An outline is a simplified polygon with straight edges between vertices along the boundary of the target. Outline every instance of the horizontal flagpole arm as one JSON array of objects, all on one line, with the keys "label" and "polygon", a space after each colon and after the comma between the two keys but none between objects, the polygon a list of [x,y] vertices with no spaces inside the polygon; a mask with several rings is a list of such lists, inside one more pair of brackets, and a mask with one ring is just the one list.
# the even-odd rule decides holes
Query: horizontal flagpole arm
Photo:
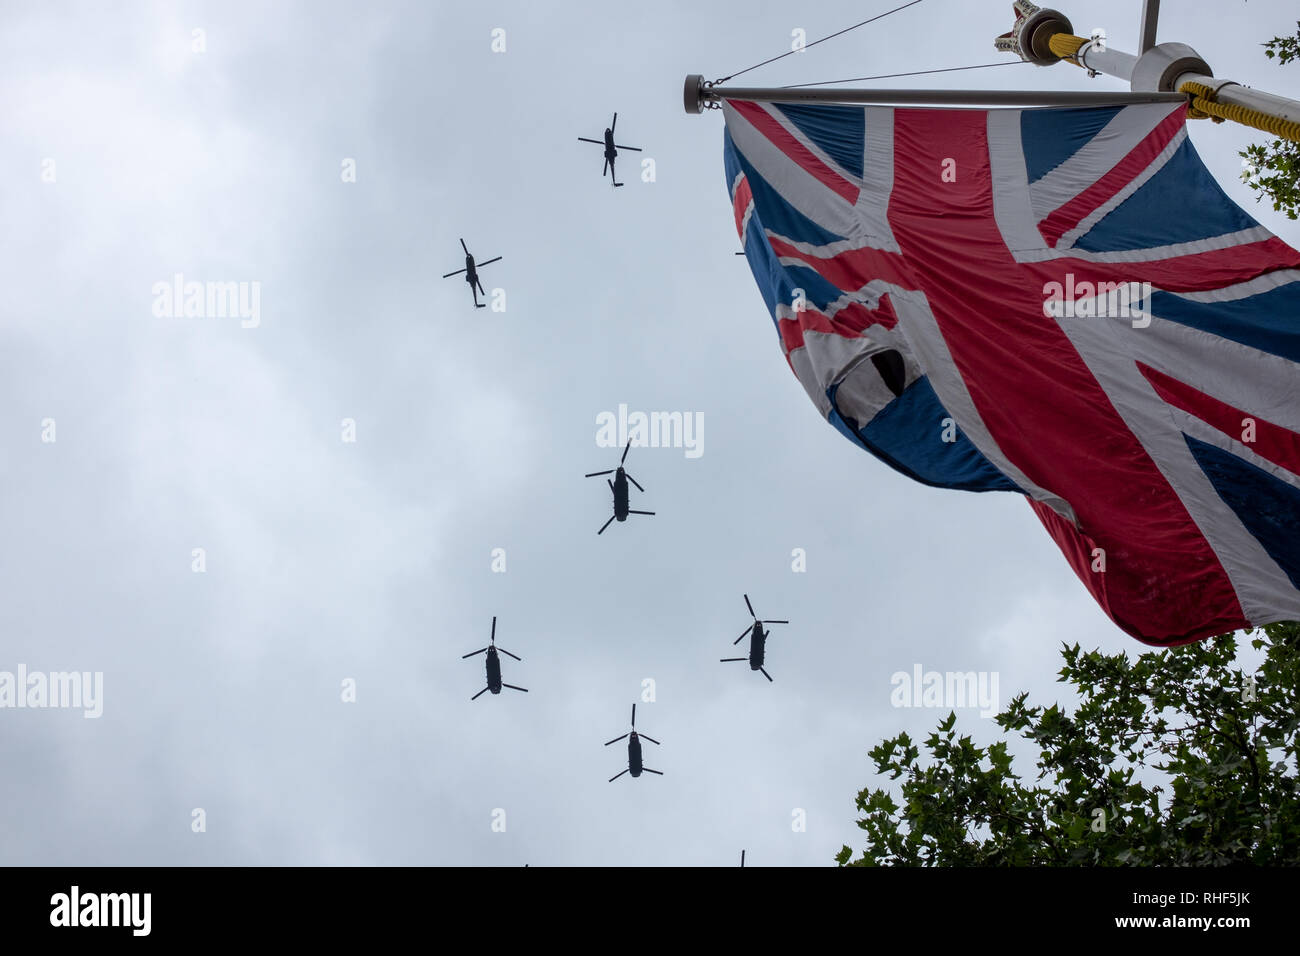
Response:
[{"label": "horizontal flagpole arm", "polygon": [[913,104],[961,106],[1094,106],[1186,101],[1186,96],[1178,93],[1152,92],[1135,93],[1115,92],[972,90],[829,89],[805,89],[733,87],[708,87],[698,73],[685,78],[684,105],[687,113],[698,113],[725,100],[740,100],[770,102],[809,102],[881,105],[902,105]]}]

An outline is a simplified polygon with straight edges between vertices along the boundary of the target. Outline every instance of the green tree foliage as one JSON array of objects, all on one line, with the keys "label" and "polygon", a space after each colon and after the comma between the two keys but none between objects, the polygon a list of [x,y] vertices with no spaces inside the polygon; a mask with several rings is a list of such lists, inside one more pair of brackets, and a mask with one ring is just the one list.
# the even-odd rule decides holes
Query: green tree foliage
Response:
[{"label": "green tree foliage", "polygon": [[923,743],[927,758],[905,732],[870,751],[877,772],[901,783],[901,803],[887,789],[861,790],[856,801],[868,847],[856,861],[846,845],[835,859],[843,865],[976,866],[1027,865],[1123,865],[1178,866],[1300,863],[1300,801],[1297,797],[1297,729],[1300,724],[1300,623],[1285,623],[1245,632],[1266,658],[1253,674],[1236,667],[1237,637],[1230,635],[1129,658],[1064,646],[1060,681],[1074,685],[1081,702],[1077,709],[1031,706],[1022,692],[994,720],[1006,732],[1019,734],[1038,748],[1036,779],[1027,784],[1016,772],[1005,740],[983,747],[956,733],[954,712]]},{"label": "green tree foliage", "polygon": [[[1267,145],[1255,144],[1240,153],[1243,160],[1243,179],[1257,192],[1257,202],[1266,196],[1272,201],[1274,210],[1281,212],[1294,221],[1300,214],[1300,144],[1288,140],[1278,139]],[[1300,21],[1295,36],[1277,37],[1264,44],[1266,56],[1283,65],[1300,58]]]}]

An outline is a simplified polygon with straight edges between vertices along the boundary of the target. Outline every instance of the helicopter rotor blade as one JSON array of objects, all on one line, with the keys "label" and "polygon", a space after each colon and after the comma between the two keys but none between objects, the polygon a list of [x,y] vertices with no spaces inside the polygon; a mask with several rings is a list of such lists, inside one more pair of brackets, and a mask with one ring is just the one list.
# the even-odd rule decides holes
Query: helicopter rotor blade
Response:
[{"label": "helicopter rotor blade", "polygon": [[645,489],[629,474],[625,473],[625,477],[643,493],[644,493]]},{"label": "helicopter rotor blade", "polygon": [[664,775],[661,771],[656,770],[643,766],[643,771],[653,773],[657,775]]},{"label": "helicopter rotor blade", "polygon": [[760,670],[767,679],[771,682],[773,681],[772,677],[767,672],[764,668],[760,667]]},{"label": "helicopter rotor blade", "polygon": [[471,701],[475,700],[489,689],[486,685],[485,688],[481,690],[475,695],[471,699]]},{"label": "helicopter rotor blade", "polygon": [[608,782],[612,782],[628,772],[629,770],[625,769],[618,774],[613,777],[609,778]]},{"label": "helicopter rotor blade", "polygon": [[629,438],[620,462],[620,467],[625,461],[628,453],[630,449],[631,442],[631,438]]},{"label": "helicopter rotor blade", "polygon": [[617,149],[623,150],[638,151],[638,152],[643,150],[640,148],[625,146],[621,144],[615,144]]},{"label": "helicopter rotor blade", "polygon": [[638,736],[642,738],[656,744],[657,745],[661,745],[659,741],[655,740],[642,732]]},{"label": "helicopter rotor blade", "polygon": [[737,644],[748,635],[752,632],[752,625],[747,627],[743,633],[733,642],[733,647]]},{"label": "helicopter rotor blade", "polygon": [[503,683],[502,686],[524,692],[528,692],[529,691],[525,688],[520,687]]},{"label": "helicopter rotor blade", "polygon": [[604,530],[606,530],[609,525],[614,519],[615,516],[611,515],[611,516],[602,527],[598,530],[598,535],[602,534]]},{"label": "helicopter rotor blade", "polygon": [[609,487],[612,493],[615,493],[613,484],[611,480],[607,479],[607,484]]},{"label": "helicopter rotor blade", "polygon": [[614,469],[587,474],[583,477],[590,477],[601,476],[610,474],[614,473]]},{"label": "helicopter rotor blade", "polygon": [[655,513],[651,511],[645,511],[633,510],[629,509],[629,514],[633,514],[648,515],[653,516]]},{"label": "helicopter rotor blade", "polygon": [[747,656],[746,657],[738,658],[720,659],[720,662],[739,662],[748,660]]},{"label": "helicopter rotor blade", "polygon": [[743,868],[745,864],[745,850],[742,850],[741,867]]},{"label": "helicopter rotor blade", "polygon": [[611,134],[615,131],[616,127],[617,119],[617,112],[613,113],[613,117],[610,129]]},{"label": "helicopter rotor blade", "polygon": [[476,264],[477,268],[481,268],[485,266],[502,260],[504,256],[498,256],[485,262],[480,262]]},{"label": "helicopter rotor blade", "polygon": [[485,296],[487,295],[484,289],[481,284],[481,281],[476,281],[476,283],[479,293]]},{"label": "helicopter rotor blade", "polygon": [[757,620],[756,614],[753,610],[752,605],[749,600],[747,594],[745,594],[744,598],[750,613],[753,618]]},{"label": "helicopter rotor blade", "polygon": [[498,648],[499,651],[511,657],[517,661],[522,662],[522,658],[508,651],[503,648]]},{"label": "helicopter rotor blade", "polygon": [[760,623],[771,624],[776,623],[787,624],[791,623],[787,620],[765,620]]},{"label": "helicopter rotor blade", "polygon": [[462,659],[465,659],[487,651],[489,649],[486,647],[462,656]]},{"label": "helicopter rotor blade", "polygon": [[496,616],[493,616],[492,622],[491,633],[491,643],[494,644],[495,642],[495,638]]},{"label": "helicopter rotor blade", "polygon": [[599,145],[604,145],[603,141],[599,141],[597,140],[584,137],[578,137],[577,140],[592,143]]},{"label": "helicopter rotor blade", "polygon": [[442,277],[445,278],[460,274],[466,272],[466,269],[463,268],[443,275]]},{"label": "helicopter rotor blade", "polygon": [[607,158],[603,161],[602,177],[608,173],[609,167],[609,162]]},{"label": "helicopter rotor blade", "polygon": [[636,706],[635,702],[632,706],[631,722],[631,726],[634,730],[635,726],[635,714]]},{"label": "helicopter rotor blade", "polygon": [[610,741],[603,745],[608,746],[614,743],[622,740],[629,736],[629,734],[624,734],[623,736],[617,737]]}]

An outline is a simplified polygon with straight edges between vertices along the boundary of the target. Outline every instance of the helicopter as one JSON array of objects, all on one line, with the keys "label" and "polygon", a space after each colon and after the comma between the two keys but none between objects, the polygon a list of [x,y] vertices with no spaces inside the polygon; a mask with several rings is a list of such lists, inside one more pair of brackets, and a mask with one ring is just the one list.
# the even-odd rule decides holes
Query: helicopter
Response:
[{"label": "helicopter", "polygon": [[614,130],[617,120],[616,111],[613,115],[611,126],[605,129],[603,141],[578,136],[579,141],[604,145],[604,153],[605,165],[602,171],[602,178],[608,170],[614,187],[620,187],[625,184],[616,181],[614,169],[618,149],[641,152],[640,148],[614,144]]},{"label": "helicopter", "polygon": [[502,686],[524,692],[529,692],[526,688],[519,687],[503,683],[501,673],[501,668],[498,655],[498,650],[521,662],[521,658],[504,649],[495,648],[495,635],[496,617],[494,616],[492,622],[491,640],[488,646],[462,656],[462,660],[487,651],[486,666],[487,686],[472,697],[471,701],[476,700],[483,692],[490,691],[495,695],[500,693]]},{"label": "helicopter", "polygon": [[583,477],[591,477],[607,475],[612,473],[616,476],[612,481],[606,480],[614,496],[614,515],[598,530],[598,535],[602,533],[615,518],[620,522],[626,521],[628,514],[654,515],[653,511],[641,511],[629,509],[629,496],[628,485],[629,481],[643,493],[645,489],[625,471],[623,464],[630,449],[631,439],[629,439],[617,469],[609,470],[588,474]]},{"label": "helicopter", "polygon": [[651,769],[643,766],[640,736],[657,745],[661,743],[645,734],[639,734],[635,729],[635,703],[632,709],[631,731],[606,743],[605,747],[625,738],[628,738],[628,768],[610,778],[608,782],[612,782],[626,773],[630,773],[632,777],[639,777],[643,771],[663,775],[661,771]]},{"label": "helicopter", "polygon": [[747,634],[751,637],[749,657],[720,659],[720,662],[748,661],[752,670],[760,670],[770,682],[773,680],[763,667],[765,656],[765,646],[767,634],[763,627],[764,624],[789,624],[788,620],[769,620],[759,621],[746,594],[744,598],[750,613],[754,619],[752,624],[733,642],[733,646],[743,639]]},{"label": "helicopter", "polygon": [[499,256],[481,263],[476,263],[474,256],[470,254],[462,237],[460,242],[465,253],[465,267],[443,275],[443,279],[462,273],[466,273],[466,281],[469,283],[476,308],[485,308],[487,304],[480,304],[477,300],[478,293],[486,294],[478,278],[477,269],[500,260],[504,257]]}]

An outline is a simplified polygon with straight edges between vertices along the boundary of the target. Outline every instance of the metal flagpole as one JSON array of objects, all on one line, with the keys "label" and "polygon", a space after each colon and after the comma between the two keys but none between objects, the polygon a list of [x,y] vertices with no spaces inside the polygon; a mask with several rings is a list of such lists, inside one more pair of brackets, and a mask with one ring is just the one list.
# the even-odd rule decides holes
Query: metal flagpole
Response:
[{"label": "metal flagpole", "polygon": [[1289,139],[1300,140],[1300,102],[1247,87],[1231,80],[1215,78],[1207,62],[1191,47],[1182,43],[1155,43],[1159,0],[1146,0],[1143,10],[1137,56],[1111,48],[1104,37],[1086,38],[1075,36],[1069,19],[1057,10],[1040,8],[1028,0],[1015,0],[1016,24],[1012,30],[994,40],[997,50],[1015,53],[1024,60],[1046,66],[1065,60],[1085,69],[1092,76],[1103,74],[1127,80],[1133,92],[1181,92],[1191,95],[1191,110],[1220,119],[1231,119]]},{"label": "metal flagpole", "polygon": [[1155,43],[1160,0],[1145,0],[1141,19],[1138,56],[1109,47],[1104,37],[1086,38],[1075,36],[1069,19],[1058,11],[1023,0],[1014,0],[1016,26],[994,42],[997,50],[1015,53],[1026,61],[1047,67],[1063,60],[1086,69],[1090,76],[1105,74],[1129,81],[1131,92],[1106,93],[986,90],[921,90],[724,87],[695,73],[686,77],[682,102],[688,114],[719,107],[727,99],[776,102],[828,102],[869,104],[915,104],[959,106],[1101,106],[1186,100],[1190,116],[1230,119],[1288,139],[1300,141],[1300,102],[1213,77],[1212,69],[1194,49],[1184,43]]},{"label": "metal flagpole", "polygon": [[687,113],[701,113],[704,109],[718,107],[726,99],[773,102],[827,102],[890,105],[907,104],[974,106],[1095,106],[1177,101],[1186,99],[1184,94],[1159,92],[1130,93],[1118,92],[1075,92],[976,90],[823,89],[806,89],[739,87],[716,87],[698,74],[687,75],[684,90],[684,106]]}]

